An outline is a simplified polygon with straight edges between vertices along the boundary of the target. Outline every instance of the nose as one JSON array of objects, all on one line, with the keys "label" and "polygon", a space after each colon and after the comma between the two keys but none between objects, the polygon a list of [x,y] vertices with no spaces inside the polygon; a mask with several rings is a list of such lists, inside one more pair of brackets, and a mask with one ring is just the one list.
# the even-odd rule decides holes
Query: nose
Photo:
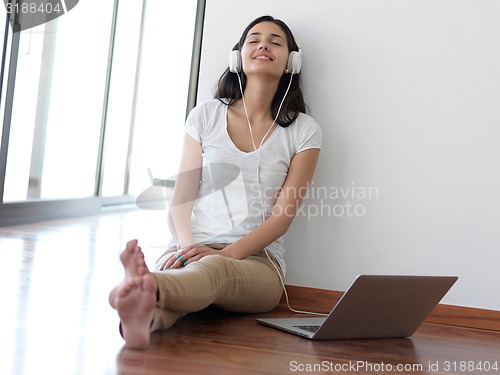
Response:
[{"label": "nose", "polygon": [[262,41],[259,47],[259,50],[266,50],[266,51],[268,50],[268,46],[267,43],[263,42]]}]

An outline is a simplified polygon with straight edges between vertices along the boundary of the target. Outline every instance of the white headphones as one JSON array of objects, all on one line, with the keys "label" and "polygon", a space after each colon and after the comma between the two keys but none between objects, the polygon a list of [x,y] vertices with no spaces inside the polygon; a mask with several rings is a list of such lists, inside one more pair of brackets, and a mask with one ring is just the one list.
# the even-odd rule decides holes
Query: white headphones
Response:
[{"label": "white headphones", "polygon": [[[288,58],[287,65],[287,72],[291,74],[297,74],[300,72],[302,64],[302,52],[300,47],[298,47],[298,51],[291,51]],[[229,70],[233,73],[237,73],[241,72],[242,66],[241,58],[241,54],[240,50],[236,49],[231,51],[229,55]]]}]

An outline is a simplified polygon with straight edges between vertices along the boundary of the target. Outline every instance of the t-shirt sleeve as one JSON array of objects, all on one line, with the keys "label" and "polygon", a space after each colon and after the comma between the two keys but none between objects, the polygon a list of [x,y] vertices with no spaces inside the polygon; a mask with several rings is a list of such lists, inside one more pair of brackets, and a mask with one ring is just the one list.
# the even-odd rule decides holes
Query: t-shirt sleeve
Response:
[{"label": "t-shirt sleeve", "polygon": [[185,132],[195,139],[197,142],[202,143],[203,135],[203,127],[205,123],[205,117],[203,107],[202,105],[198,105],[193,108],[189,114],[186,120],[184,127]]},{"label": "t-shirt sleeve", "polygon": [[322,130],[313,118],[308,118],[304,125],[300,127],[299,141],[297,145],[296,153],[310,149],[321,149],[322,141]]}]

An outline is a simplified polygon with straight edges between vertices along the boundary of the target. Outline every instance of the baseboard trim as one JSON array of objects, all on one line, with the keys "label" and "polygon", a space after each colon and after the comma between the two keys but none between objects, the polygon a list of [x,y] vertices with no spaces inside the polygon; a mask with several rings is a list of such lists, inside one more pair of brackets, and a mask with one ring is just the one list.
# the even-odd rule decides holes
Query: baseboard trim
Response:
[{"label": "baseboard trim", "polygon": [[[480,329],[500,332],[500,311],[452,305],[444,304],[439,304],[432,312],[425,321],[431,323],[455,326],[467,328]],[[286,287],[291,307],[297,310],[310,311],[324,313],[328,313],[342,296],[344,292],[315,288],[291,285],[287,285]],[[280,307],[286,308],[286,300],[284,295],[280,302]]]},{"label": "baseboard trim", "polygon": [[480,329],[500,332],[500,311],[452,305],[443,304],[439,304],[427,318],[426,322],[446,325],[450,325],[468,328]]}]

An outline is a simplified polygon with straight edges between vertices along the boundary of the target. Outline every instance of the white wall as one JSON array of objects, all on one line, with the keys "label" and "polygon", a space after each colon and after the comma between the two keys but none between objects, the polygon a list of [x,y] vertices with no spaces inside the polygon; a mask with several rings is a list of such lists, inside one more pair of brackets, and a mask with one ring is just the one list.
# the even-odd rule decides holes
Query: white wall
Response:
[{"label": "white wall", "polygon": [[[286,236],[288,272],[286,282],[292,284],[345,291],[357,274],[454,274],[461,278],[442,302],[458,305],[500,310],[500,271],[500,125],[500,0],[315,0],[301,1],[279,0],[256,0],[245,2],[229,0],[207,0],[198,101],[211,98],[216,81],[226,66],[228,51],[236,43],[247,24],[260,15],[269,14],[282,19],[291,27],[304,53],[303,86],[310,113],[323,128],[324,142],[312,192],[318,195],[326,190],[330,195],[307,199],[301,213]],[[341,189],[348,195],[344,198],[333,196]]]}]

